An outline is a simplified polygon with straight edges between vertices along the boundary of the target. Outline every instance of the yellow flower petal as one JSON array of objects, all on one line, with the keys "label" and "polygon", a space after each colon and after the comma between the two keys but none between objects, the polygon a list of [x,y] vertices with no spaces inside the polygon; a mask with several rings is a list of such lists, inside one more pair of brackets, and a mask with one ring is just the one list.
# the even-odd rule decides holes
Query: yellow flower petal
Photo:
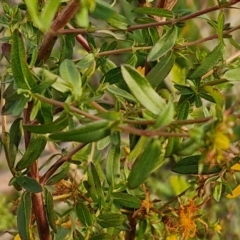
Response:
[{"label": "yellow flower petal", "polygon": [[18,233],[14,238],[14,240],[21,240],[20,235]]},{"label": "yellow flower petal", "polygon": [[232,194],[228,194],[227,197],[228,198],[234,198],[238,196],[239,194],[240,196],[240,185],[238,185],[232,192]]},{"label": "yellow flower petal", "polygon": [[220,132],[219,132],[217,133],[216,134],[214,140],[214,144],[217,149],[220,150],[226,150],[228,149],[230,145],[230,141],[228,137],[224,134]]},{"label": "yellow flower petal", "polygon": [[231,168],[231,170],[238,171],[240,171],[240,164],[238,163],[234,164]]},{"label": "yellow flower petal", "polygon": [[178,240],[178,239],[177,235],[169,235],[171,236],[167,236],[166,240]]}]

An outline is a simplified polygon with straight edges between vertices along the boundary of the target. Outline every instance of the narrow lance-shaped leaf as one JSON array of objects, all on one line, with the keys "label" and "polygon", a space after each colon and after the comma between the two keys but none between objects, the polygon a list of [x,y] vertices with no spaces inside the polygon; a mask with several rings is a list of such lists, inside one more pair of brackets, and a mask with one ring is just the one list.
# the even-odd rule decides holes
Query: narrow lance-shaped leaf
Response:
[{"label": "narrow lance-shaped leaf", "polygon": [[94,201],[98,201],[97,200],[102,198],[103,197],[103,193],[102,186],[98,173],[95,166],[92,162],[90,162],[88,168],[88,184],[90,188],[89,189],[90,194]]},{"label": "narrow lance-shaped leaf", "polygon": [[49,185],[53,185],[57,183],[66,177],[69,173],[70,166],[68,162],[65,163],[60,167],[59,172],[54,175],[49,179],[47,180],[46,184]]},{"label": "narrow lance-shaped leaf", "polygon": [[127,193],[117,192],[113,193],[112,195],[114,202],[115,203],[119,204],[121,206],[129,208],[139,208],[141,206],[141,202],[139,198],[135,196],[131,195]]},{"label": "narrow lance-shaped leaf", "polygon": [[177,27],[175,26],[173,26],[169,31],[165,33],[165,35],[161,38],[159,40],[153,47],[150,51],[147,57],[147,61],[154,61],[161,57],[165,54],[172,49],[177,39],[178,34]]},{"label": "narrow lance-shaped leaf", "polygon": [[22,128],[21,124],[22,122],[22,118],[17,118],[13,123],[10,128],[9,133],[10,140],[9,145],[9,157],[10,163],[9,161],[9,166],[11,169],[14,165],[16,157],[18,151],[18,147],[20,143],[22,135]]},{"label": "narrow lance-shaped leaf", "polygon": [[46,187],[44,190],[45,203],[47,215],[49,224],[52,229],[55,233],[57,232],[56,223],[56,218],[57,220],[54,210],[53,197],[52,195]]},{"label": "narrow lance-shaped leaf", "polygon": [[119,179],[120,171],[120,144],[116,145],[117,146],[112,145],[108,153],[107,159],[106,162],[106,174],[107,182],[111,185],[112,185],[116,184],[118,179]]},{"label": "narrow lance-shaped leaf", "polygon": [[49,138],[54,140],[69,141],[73,141],[87,143],[97,141],[109,135],[110,133],[109,122],[105,120],[98,120],[100,121],[95,121],[81,126],[81,127],[69,131],[63,132],[59,132],[53,133],[49,135]]},{"label": "narrow lance-shaped leaf", "polygon": [[219,13],[217,23],[217,29],[219,41],[223,44],[224,44],[223,38],[224,24],[225,20],[225,16],[223,11],[222,9]]},{"label": "narrow lance-shaped leaf", "polygon": [[17,226],[20,237],[25,240],[30,240],[30,223],[32,207],[31,196],[32,195],[28,192],[24,192],[22,195],[22,196],[17,209]]},{"label": "narrow lance-shaped leaf", "polygon": [[154,66],[146,76],[153,88],[157,87],[160,83],[162,83],[169,73],[173,67],[174,63],[174,55],[172,51],[170,51],[160,59],[158,63]]},{"label": "narrow lance-shaped leaf", "polygon": [[60,115],[60,117],[53,122],[45,124],[39,125],[25,125],[23,126],[25,130],[29,131],[33,133],[37,133],[41,134],[50,133],[62,130],[63,129],[68,125],[68,118],[69,118],[68,114],[64,113]]},{"label": "narrow lance-shaped leaf", "polygon": [[156,121],[155,127],[158,128],[162,126],[170,124],[173,120],[174,116],[174,106],[173,102],[169,101],[165,108],[163,110],[161,114],[159,114],[159,116]]},{"label": "narrow lance-shaped leaf", "polygon": [[108,213],[104,214],[100,214],[97,219],[98,224],[102,227],[105,228],[112,227],[116,227],[122,225],[126,219],[126,215],[115,213]]},{"label": "narrow lance-shaped leaf", "polygon": [[162,17],[172,18],[173,17],[173,13],[170,11],[166,9],[161,8],[147,7],[139,7],[141,8],[136,8],[132,10],[133,12],[138,13],[150,15]]},{"label": "narrow lance-shaped leaf", "polygon": [[42,186],[34,179],[30,177],[26,176],[19,176],[15,178],[15,181],[22,187],[28,191],[33,193],[37,193],[42,191]]},{"label": "narrow lance-shaped leaf", "polygon": [[92,216],[88,207],[83,203],[77,203],[75,210],[76,208],[76,214],[82,225],[83,224],[85,226],[91,226],[93,222]]},{"label": "narrow lance-shaped leaf", "polygon": [[25,47],[24,46],[23,40],[20,33],[16,30],[15,30],[12,35],[12,40],[11,59],[12,73],[13,71],[14,80],[18,88],[23,89],[30,89],[36,87],[36,81],[33,75],[30,71],[27,64],[26,59]]},{"label": "narrow lance-shaped leaf", "polygon": [[[171,170],[174,172],[182,174],[209,174],[216,173],[221,171],[221,167],[217,165],[213,165],[210,163],[208,163],[200,162],[201,156],[199,155],[194,155],[196,156],[192,156],[181,159],[180,161],[173,165]],[[203,171],[199,172],[199,168],[200,164],[203,164],[202,170]]]},{"label": "narrow lance-shaped leaf", "polygon": [[16,168],[18,171],[28,167],[35,161],[38,159],[45,148],[47,141],[46,137],[42,135],[32,134],[30,142],[28,147],[22,158],[21,158],[16,167]]},{"label": "narrow lance-shaped leaf", "polygon": [[214,67],[216,66],[216,65],[222,57],[223,45],[222,43],[219,43],[206,57],[203,61],[200,66],[198,66],[194,72],[187,78],[191,79],[195,79],[200,78],[210,70]]},{"label": "narrow lance-shaped leaf", "polygon": [[56,0],[52,1],[46,1],[40,16],[39,18],[41,25],[39,27],[42,29],[40,30],[46,31],[48,30],[56,13],[59,6],[61,2],[61,0]]},{"label": "narrow lance-shaped leaf", "polygon": [[159,157],[161,153],[161,143],[159,139],[148,139],[144,148],[144,150],[142,154],[137,158],[133,165],[129,175],[128,178],[128,187],[132,189],[138,187],[139,185],[143,183],[150,174],[152,172],[158,167],[161,161],[159,163]]},{"label": "narrow lance-shaped leaf", "polygon": [[159,114],[166,104],[164,100],[156,93],[149,83],[147,79],[143,76],[136,70],[130,66],[124,64],[121,68],[123,77],[129,88],[136,99],[145,107],[150,111],[155,114]]}]

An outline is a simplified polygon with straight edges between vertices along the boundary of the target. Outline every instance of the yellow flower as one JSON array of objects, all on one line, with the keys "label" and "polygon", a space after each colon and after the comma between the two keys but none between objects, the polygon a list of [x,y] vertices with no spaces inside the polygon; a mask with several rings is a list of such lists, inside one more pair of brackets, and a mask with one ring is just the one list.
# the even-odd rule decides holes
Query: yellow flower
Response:
[{"label": "yellow flower", "polygon": [[138,66],[136,70],[144,76],[145,74],[145,67],[139,66]]},{"label": "yellow flower", "polygon": [[178,236],[176,235],[171,235],[167,236],[166,240],[178,240]]},{"label": "yellow flower", "polygon": [[214,224],[213,229],[215,232],[220,233],[221,233],[222,229],[222,227],[218,222]]},{"label": "yellow flower", "polygon": [[218,151],[227,150],[230,146],[230,141],[229,137],[225,134],[221,132],[217,132],[214,137],[213,140],[214,148]]}]

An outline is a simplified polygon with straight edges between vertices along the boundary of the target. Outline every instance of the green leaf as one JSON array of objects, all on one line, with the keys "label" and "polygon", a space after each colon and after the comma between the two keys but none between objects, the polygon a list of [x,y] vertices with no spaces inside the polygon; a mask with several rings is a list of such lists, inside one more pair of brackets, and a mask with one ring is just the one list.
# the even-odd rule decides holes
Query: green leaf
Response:
[{"label": "green leaf", "polygon": [[118,183],[120,174],[120,144],[116,145],[112,145],[110,149],[109,150],[106,161],[106,177],[108,184],[113,186]]},{"label": "green leaf", "polygon": [[69,83],[72,89],[72,93],[75,99],[79,99],[81,97],[82,93],[82,82],[80,74],[77,68],[74,63],[71,60],[67,59],[66,59],[61,63],[60,68],[60,74],[62,79]]},{"label": "green leaf", "polygon": [[63,130],[68,124],[69,115],[65,113],[62,113],[58,119],[57,119],[53,122],[45,124],[39,125],[23,125],[23,127],[24,129],[33,133],[37,133],[41,134],[50,133],[58,131]]},{"label": "green leaf", "polygon": [[40,27],[42,31],[47,31],[50,27],[55,16],[59,6],[61,2],[61,0],[56,0],[52,1],[49,1],[45,2],[43,9],[41,12],[41,14],[39,20],[41,23]]},{"label": "green leaf", "polygon": [[[33,68],[34,73],[39,77],[43,79],[47,82],[53,82],[51,86],[55,89],[60,92],[70,92],[72,91],[72,87],[70,83],[64,80],[57,75],[53,73],[46,69],[40,68]],[[37,87],[36,89],[38,89]]]},{"label": "green leaf", "polygon": [[231,81],[239,81],[240,79],[240,68],[233,68],[235,69],[230,69],[224,73],[223,78],[228,80]]},{"label": "green leaf", "polygon": [[17,210],[17,226],[20,237],[25,240],[31,240],[30,235],[30,227],[31,213],[32,209],[31,194],[28,192],[24,192],[21,197]]},{"label": "green leaf", "polygon": [[173,17],[173,13],[170,11],[166,9],[161,8],[147,7],[141,7],[139,8],[134,8],[132,11],[132,12],[144,14],[149,15],[157,16],[162,17],[171,18]]},{"label": "green leaf", "polygon": [[77,203],[75,211],[77,216],[81,223],[82,224],[85,226],[92,226],[93,222],[92,215],[88,207],[83,203]]},{"label": "green leaf", "polygon": [[112,238],[109,234],[103,233],[99,233],[101,234],[97,234],[89,238],[89,240],[112,240]]},{"label": "green leaf", "polygon": [[45,203],[47,215],[49,224],[55,234],[57,232],[57,228],[56,223],[57,218],[55,213],[54,210],[54,206],[52,193],[46,188],[44,190]]},{"label": "green leaf", "polygon": [[173,102],[169,101],[165,108],[163,109],[161,113],[158,117],[157,119],[154,127],[158,128],[169,124],[173,121],[175,112],[174,110],[174,106]]},{"label": "green leaf", "polygon": [[61,36],[59,37],[60,43],[59,51],[61,55],[59,61],[61,62],[65,59],[67,58],[70,59],[72,58],[74,49],[75,41],[75,36],[73,35],[67,34],[63,36]]},{"label": "green leaf", "polygon": [[144,149],[148,138],[144,136],[141,136],[140,139],[139,139],[134,147],[127,157],[127,161],[132,164],[143,151]]},{"label": "green leaf", "polygon": [[[182,159],[178,162],[173,165],[171,170],[174,172],[182,174],[199,174],[203,175],[206,174],[210,174],[217,173],[221,171],[221,167],[219,165],[208,163],[201,162],[200,163],[201,155],[196,155],[188,157]],[[203,171],[199,172],[199,168],[200,164],[203,164],[202,170]]]},{"label": "green leaf", "polygon": [[187,119],[189,112],[190,105],[189,101],[186,101],[181,104],[180,105],[178,108],[178,118],[179,120],[183,120]]},{"label": "green leaf", "polygon": [[16,84],[19,89],[30,89],[35,87],[36,85],[36,81],[29,69],[26,60],[25,46],[24,45],[23,40],[20,33],[16,30],[15,30],[12,35],[12,40],[11,59],[11,63],[14,80]]},{"label": "green leaf", "polygon": [[185,95],[194,94],[194,92],[192,88],[182,85],[178,84],[174,84],[174,86],[179,92],[180,90],[181,95]]},{"label": "green leaf", "polygon": [[191,79],[195,79],[200,78],[209,71],[216,66],[220,59],[222,59],[223,44],[221,43],[219,43],[206,57],[201,64],[201,65],[196,68],[197,69],[193,71],[188,78]]},{"label": "green leaf", "polygon": [[59,69],[61,78],[66,81],[70,83],[73,87],[78,89],[78,91],[81,91],[82,86],[82,82],[81,79],[80,74],[74,63],[70,60],[69,59],[65,59],[61,64]]},{"label": "green leaf", "polygon": [[217,180],[219,181],[216,181],[214,188],[213,197],[217,202],[219,202],[221,198],[223,190],[223,184],[221,180]]},{"label": "green leaf", "polygon": [[42,186],[34,179],[30,177],[24,176],[18,176],[20,177],[16,177],[16,182],[22,187],[28,191],[34,193],[42,192]]},{"label": "green leaf", "polygon": [[56,174],[52,176],[47,180],[46,184],[49,185],[53,185],[59,182],[66,177],[67,177],[68,173],[69,175],[70,166],[68,162],[64,163],[59,169],[59,172]]},{"label": "green leaf", "polygon": [[104,120],[98,120],[100,121],[91,122],[69,131],[63,132],[59,132],[53,133],[49,135],[49,138],[54,140],[69,141],[73,141],[87,143],[97,141],[109,135],[110,134],[109,123],[108,121]]},{"label": "green leaf", "polygon": [[126,30],[128,25],[127,23],[127,19],[122,15],[118,14],[114,9],[112,9],[110,5],[101,0],[97,0],[95,9],[92,14],[94,18],[96,18],[107,21],[110,25],[119,29]]},{"label": "green leaf", "polygon": [[9,161],[10,159],[9,163],[8,161],[9,167],[11,170],[14,166],[16,157],[18,151],[18,147],[20,143],[22,136],[22,118],[16,118],[10,128],[9,133],[9,139],[10,137],[9,146]]},{"label": "green leaf", "polygon": [[29,98],[24,96],[23,94],[20,99],[18,100],[20,101],[17,101],[12,111],[12,115],[15,117],[19,116],[23,111],[23,110],[26,106],[29,100]]},{"label": "green leaf", "polygon": [[114,84],[119,83],[123,81],[124,81],[121,71],[121,68],[119,67],[115,67],[117,68],[114,68],[107,72],[104,76],[104,82],[108,82],[110,84]]},{"label": "green leaf", "polygon": [[49,1],[46,2],[40,15],[38,13],[38,1],[36,0],[25,0],[26,6],[27,4],[28,11],[34,23],[41,31],[46,32],[49,28],[55,15],[58,8],[61,2],[61,0]]},{"label": "green leaf", "polygon": [[102,199],[103,197],[103,192],[101,182],[97,171],[95,166],[91,161],[88,166],[88,183],[89,189],[87,190],[91,193],[90,194],[94,201],[98,201],[98,199]]},{"label": "green leaf", "polygon": [[114,96],[116,95],[124,98],[125,99],[126,99],[131,102],[136,103],[136,100],[131,94],[124,90],[120,88],[119,88],[115,85],[109,85],[107,88],[108,91]]},{"label": "green leaf", "polygon": [[90,67],[91,65],[95,60],[94,54],[92,53],[90,53],[85,56],[78,62],[76,66],[81,69]]},{"label": "green leaf", "polygon": [[111,194],[112,197],[114,202],[115,203],[121,206],[128,208],[140,208],[141,204],[141,202],[139,198],[135,196],[131,195],[127,193],[116,192]]},{"label": "green leaf", "polygon": [[175,26],[173,26],[169,31],[165,33],[163,37],[159,39],[159,40],[153,47],[150,51],[147,57],[147,61],[150,62],[150,61],[154,61],[161,57],[172,49],[177,39],[178,35],[177,27]]},{"label": "green leaf", "polygon": [[105,214],[100,214],[97,219],[98,224],[102,227],[104,228],[113,227],[121,226],[126,220],[126,215],[115,213],[107,213]]},{"label": "green leaf", "polygon": [[124,79],[135,98],[145,107],[154,114],[159,114],[165,106],[166,104],[164,100],[155,92],[149,83],[147,79],[143,76],[136,70],[132,67],[127,65],[122,65],[121,70],[122,68],[122,74]]},{"label": "green leaf", "polygon": [[169,136],[168,141],[165,151],[165,157],[168,157],[175,153],[175,150],[178,148],[179,144],[179,138],[175,137],[170,137]]},{"label": "green leaf", "polygon": [[224,24],[225,20],[225,16],[223,10],[221,10],[218,15],[217,24],[217,28],[218,38],[221,43],[224,44],[223,38]]},{"label": "green leaf", "polygon": [[23,156],[18,163],[16,167],[16,168],[18,171],[23,170],[23,169],[28,167],[39,158],[41,154],[45,148],[47,141],[46,137],[41,135],[33,134],[31,136],[30,142],[26,151]]},{"label": "green leaf", "polygon": [[160,59],[158,63],[154,66],[146,76],[153,88],[157,87],[160,83],[162,83],[169,73],[173,67],[174,63],[174,55],[171,51],[169,52],[161,58]]},{"label": "green leaf", "polygon": [[148,139],[145,146],[144,145],[144,150],[142,154],[137,158],[133,165],[129,175],[128,178],[128,187],[131,189],[136,188],[146,180],[146,179],[150,174],[152,172],[162,164],[162,159],[159,158],[161,151],[162,145],[159,139]]},{"label": "green leaf", "polygon": [[205,91],[209,93],[209,94],[214,100],[216,104],[220,106],[221,109],[223,107],[225,103],[225,99],[223,94],[217,89],[212,87],[213,86],[205,86],[204,89]]}]

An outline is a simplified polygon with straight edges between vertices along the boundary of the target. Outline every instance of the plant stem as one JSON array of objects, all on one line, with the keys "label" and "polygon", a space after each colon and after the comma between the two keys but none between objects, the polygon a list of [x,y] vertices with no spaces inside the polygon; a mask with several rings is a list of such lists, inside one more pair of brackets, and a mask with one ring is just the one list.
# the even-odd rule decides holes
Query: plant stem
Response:
[{"label": "plant stem", "polygon": [[67,5],[60,14],[58,14],[57,18],[54,20],[50,29],[46,34],[39,51],[38,57],[36,63],[37,65],[41,63],[46,61],[50,55],[53,47],[57,39],[57,32],[65,26],[78,10],[79,9],[80,1],[78,0],[71,0]]},{"label": "plant stem", "polygon": [[[219,5],[215,5],[215,6],[204,9],[195,13],[190,14],[176,19],[158,22],[149,23],[145,24],[139,24],[133,25],[127,28],[126,31],[130,32],[135,30],[147,28],[151,27],[155,27],[167,25],[173,25],[177,23],[192,19],[204,14],[214,11],[229,7],[236,4],[236,3],[240,2],[240,0],[234,0],[225,4]],[[85,34],[89,31],[86,29],[64,29],[58,31],[58,34],[79,34],[77,33],[84,34]],[[115,28],[110,28],[106,30],[115,31],[119,31],[119,29]],[[93,33],[102,29],[91,29],[92,34]]]},{"label": "plant stem", "polygon": [[[40,94],[38,94],[32,93],[32,96],[43,102],[45,102],[51,104],[51,105],[59,107],[64,109],[66,106],[63,102],[57,101],[53,99],[48,98]],[[103,119],[95,115],[92,115],[77,108],[73,106],[69,105],[70,106],[67,106],[72,112],[78,113],[78,114],[86,117],[93,120],[98,120]]]},{"label": "plant stem", "polygon": [[[45,210],[42,193],[32,193],[32,200],[33,210],[37,224],[38,232],[40,240],[49,240],[51,239],[48,222]],[[31,163],[29,175],[38,182],[39,182],[38,160],[36,160],[32,165]],[[30,116],[33,106],[33,101],[32,101],[28,103],[28,107],[24,110],[23,123],[24,124],[29,124],[30,122]],[[25,148],[27,149],[29,145],[31,136],[30,132],[24,130],[24,132]]]},{"label": "plant stem", "polygon": [[47,171],[40,179],[40,182],[43,186],[47,180],[54,174],[56,170],[58,170],[60,166],[71,159],[72,156],[88,144],[84,143],[81,143],[74,148],[65,155],[58,159],[58,161],[50,167]]},{"label": "plant stem", "polygon": [[[123,53],[135,51],[142,51],[151,50],[153,46],[143,46],[141,47],[132,47],[119,49],[107,51],[101,52],[100,52],[95,56],[101,57],[105,56],[121,54]],[[207,37],[194,41],[181,44],[174,47],[175,49],[179,49],[188,47],[196,45],[202,43],[218,38],[218,34],[214,34]],[[223,36],[227,36],[228,34],[237,30],[240,29],[240,25],[237,25],[237,26],[229,30],[223,31]],[[240,55],[240,51],[239,51],[237,55],[238,56]],[[74,61],[79,61],[80,59],[76,60]]]}]

